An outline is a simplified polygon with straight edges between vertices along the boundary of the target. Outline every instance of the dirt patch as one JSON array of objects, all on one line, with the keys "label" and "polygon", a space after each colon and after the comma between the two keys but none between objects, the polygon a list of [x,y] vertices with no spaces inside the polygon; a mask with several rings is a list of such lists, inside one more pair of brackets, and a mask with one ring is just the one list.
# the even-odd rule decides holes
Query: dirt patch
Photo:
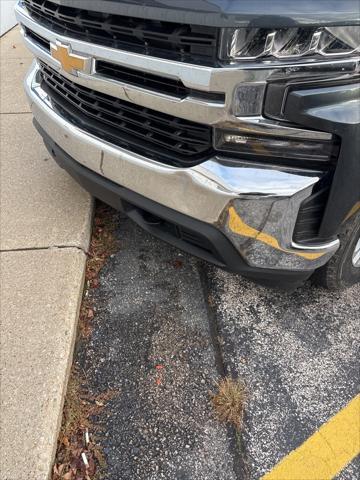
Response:
[{"label": "dirt patch", "polygon": [[101,449],[96,440],[96,433],[98,429],[93,424],[92,419],[103,411],[108,401],[114,397],[115,393],[109,390],[95,396],[90,394],[86,387],[86,379],[75,369],[73,369],[68,385],[67,394],[65,401],[62,426],[59,435],[56,459],[53,469],[52,480],[94,480],[101,477],[101,471],[105,466],[105,460]]},{"label": "dirt patch", "polygon": [[94,216],[92,236],[89,247],[85,278],[86,282],[82,304],[80,312],[79,325],[79,332],[84,339],[89,338],[92,332],[92,328],[95,311],[94,303],[89,294],[92,289],[98,288],[99,284],[99,274],[110,255],[116,252],[120,246],[114,233],[116,228],[117,220],[117,212],[110,207],[100,202],[97,202]]},{"label": "dirt patch", "polygon": [[[115,396],[115,392],[109,389],[95,395],[91,393],[87,387],[87,379],[77,368],[73,367],[69,379],[64,406],[62,424],[59,436],[57,451],[52,474],[52,480],[95,480],[101,477],[101,472],[105,466],[105,462],[101,447],[96,443],[96,435],[99,429],[92,420],[105,409],[108,402]],[[83,342],[88,342],[91,337],[96,311],[91,295],[91,291],[99,287],[99,274],[110,255],[118,249],[118,243],[114,234],[118,214],[108,206],[98,202],[96,206],[94,218],[92,236],[89,249],[85,275],[86,281],[79,319],[79,338]]]}]

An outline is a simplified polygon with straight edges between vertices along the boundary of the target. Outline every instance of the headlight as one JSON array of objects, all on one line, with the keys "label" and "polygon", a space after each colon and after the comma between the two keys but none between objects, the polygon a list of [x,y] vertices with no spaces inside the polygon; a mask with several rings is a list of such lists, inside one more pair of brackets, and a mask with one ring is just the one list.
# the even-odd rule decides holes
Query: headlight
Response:
[{"label": "headlight", "polygon": [[319,163],[330,162],[336,158],[338,153],[338,144],[337,139],[333,137],[328,140],[313,140],[278,137],[270,135],[254,135],[244,131],[243,132],[227,130],[221,130],[215,129],[214,146],[217,150],[230,152],[238,154],[244,159],[254,159],[285,160],[289,161],[296,160]]},{"label": "headlight", "polygon": [[326,57],[352,55],[360,50],[360,26],[342,26],[340,27],[294,27],[277,29],[259,28],[223,28],[220,57],[225,60],[243,60],[264,59],[271,57],[282,59],[288,59],[312,55],[321,55]]}]

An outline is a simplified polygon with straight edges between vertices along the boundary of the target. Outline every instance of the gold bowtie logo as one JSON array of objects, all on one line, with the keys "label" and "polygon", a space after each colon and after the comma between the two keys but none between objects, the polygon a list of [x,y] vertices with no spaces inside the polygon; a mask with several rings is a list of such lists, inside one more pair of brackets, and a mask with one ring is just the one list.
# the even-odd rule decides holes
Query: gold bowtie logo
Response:
[{"label": "gold bowtie logo", "polygon": [[75,54],[71,52],[71,47],[68,45],[61,44],[61,42],[56,42],[56,44],[51,44],[51,56],[55,59],[59,61],[63,69],[68,73],[76,74],[78,72],[90,73],[91,61],[91,57],[85,57]]}]

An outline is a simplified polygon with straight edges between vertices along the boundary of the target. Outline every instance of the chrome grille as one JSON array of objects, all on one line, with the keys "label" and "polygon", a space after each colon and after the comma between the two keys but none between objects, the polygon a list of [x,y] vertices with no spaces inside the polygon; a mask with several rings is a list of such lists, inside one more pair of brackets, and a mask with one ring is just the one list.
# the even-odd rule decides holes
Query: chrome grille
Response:
[{"label": "chrome grille", "polygon": [[70,121],[85,130],[103,139],[137,153],[164,163],[179,166],[191,166],[201,162],[212,153],[212,131],[211,127],[175,117],[128,102],[79,85],[67,79],[45,64],[41,63],[42,88],[49,94],[55,107]]}]

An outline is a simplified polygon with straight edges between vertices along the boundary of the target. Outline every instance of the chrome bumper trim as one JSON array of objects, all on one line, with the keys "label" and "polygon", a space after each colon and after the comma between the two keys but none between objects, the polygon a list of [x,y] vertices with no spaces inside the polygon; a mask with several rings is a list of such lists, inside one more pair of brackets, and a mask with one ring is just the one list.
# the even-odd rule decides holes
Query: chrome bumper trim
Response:
[{"label": "chrome bumper trim", "polygon": [[39,84],[38,75],[39,69],[35,60],[25,81],[26,92],[35,118],[47,133],[64,151],[81,164],[101,175],[131,190],[159,203],[196,219],[216,226],[230,239],[244,259],[251,265],[264,268],[310,270],[323,265],[338,248],[339,241],[304,247],[292,243],[292,234],[301,202],[310,194],[313,186],[321,177],[320,173],[293,169],[278,169],[246,162],[226,160],[216,157],[192,168],[177,168],[156,162],[103,141],[83,131],[70,123],[53,109],[51,101]]}]

